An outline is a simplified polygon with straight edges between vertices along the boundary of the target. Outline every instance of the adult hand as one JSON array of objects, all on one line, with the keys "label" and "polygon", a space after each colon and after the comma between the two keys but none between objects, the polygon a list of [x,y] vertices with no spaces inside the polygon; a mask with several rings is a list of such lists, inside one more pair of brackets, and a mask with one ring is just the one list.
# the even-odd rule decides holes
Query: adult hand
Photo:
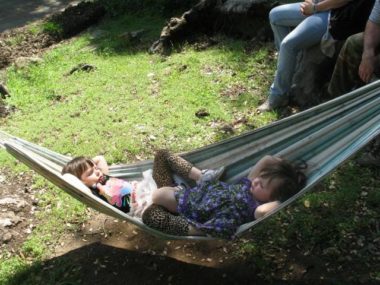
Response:
[{"label": "adult hand", "polygon": [[363,55],[362,60],[359,67],[359,76],[363,82],[368,83],[371,79],[374,72],[376,59],[372,56],[367,56]]},{"label": "adult hand", "polygon": [[314,8],[313,10],[314,4],[312,1],[313,0],[305,0],[304,2],[300,4],[300,10],[303,15],[308,16],[313,14],[314,12]]}]

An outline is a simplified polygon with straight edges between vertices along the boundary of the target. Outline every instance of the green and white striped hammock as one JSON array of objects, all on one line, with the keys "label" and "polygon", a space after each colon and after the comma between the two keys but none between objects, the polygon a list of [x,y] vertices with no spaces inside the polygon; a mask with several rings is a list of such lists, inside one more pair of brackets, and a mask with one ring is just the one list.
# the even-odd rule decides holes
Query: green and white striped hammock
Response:
[{"label": "green and white striped hammock", "polygon": [[[251,167],[265,154],[279,155],[292,161],[301,159],[307,162],[308,166],[306,173],[308,178],[307,185],[297,194],[281,204],[279,208],[264,217],[242,225],[238,229],[236,233],[237,237],[241,236],[254,226],[293,202],[308,191],[338,166],[353,155],[375,137],[380,134],[380,80],[323,104],[278,121],[256,130],[228,139],[182,154],[182,156],[201,168],[214,168],[222,165],[226,167],[225,180],[231,182],[236,180],[246,175]],[[89,192],[87,187],[76,178],[70,175],[61,176],[60,172],[62,167],[70,158],[0,131],[0,143],[13,156],[77,199],[94,209],[111,216],[133,223],[143,230],[160,238],[167,239],[212,239],[212,237],[200,236],[179,236],[169,235],[150,228],[143,224],[141,220],[120,211]],[[132,180],[141,179],[143,171],[152,168],[152,159],[147,161],[126,165],[114,165],[110,167],[110,175]]]}]

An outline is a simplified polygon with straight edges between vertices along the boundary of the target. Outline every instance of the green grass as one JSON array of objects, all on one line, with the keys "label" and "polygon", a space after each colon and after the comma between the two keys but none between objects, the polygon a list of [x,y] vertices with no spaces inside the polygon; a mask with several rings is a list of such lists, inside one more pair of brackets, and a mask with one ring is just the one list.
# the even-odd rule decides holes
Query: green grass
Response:
[{"label": "green grass", "polygon": [[[252,111],[265,96],[269,85],[274,63],[268,55],[272,51],[262,48],[251,54],[244,53],[244,42],[221,38],[220,44],[203,51],[196,51],[190,46],[185,45],[182,50],[167,57],[149,54],[147,50],[151,42],[157,39],[164,20],[157,17],[143,17],[139,15],[128,15],[108,22],[97,28],[101,31],[101,37],[94,37],[93,29],[77,38],[46,53],[42,62],[22,68],[10,67],[7,71],[7,84],[13,95],[6,102],[15,106],[17,111],[1,121],[2,129],[10,133],[63,154],[74,156],[104,154],[110,163],[131,162],[136,160],[136,155],[143,158],[151,157],[156,149],[166,147],[176,151],[187,151],[219,140],[232,135],[223,133],[219,127],[244,116],[249,119],[249,123],[257,127],[264,125],[277,117],[275,113],[255,116]],[[26,258],[34,260],[34,266],[48,254],[48,247],[64,231],[75,230],[76,223],[85,219],[85,207],[40,177],[35,180],[34,189],[45,189],[38,196],[42,207],[47,210],[38,214],[41,222],[20,249]],[[17,272],[22,275],[22,270],[31,266],[26,260],[17,258],[0,262],[1,281],[8,280]],[[5,152],[0,151],[0,162],[15,172],[28,171],[26,167],[16,161]],[[135,44],[126,41],[122,34],[141,29],[145,31],[140,41]],[[97,68],[91,72],[78,71],[68,76],[69,70],[81,63],[89,63]],[[194,113],[204,107],[211,115],[205,118],[197,118]],[[27,284],[36,284],[36,277],[30,276]],[[242,126],[235,133],[246,131],[248,127]],[[68,229],[66,222],[75,225]],[[234,92],[237,87],[240,91]]]},{"label": "green grass", "polygon": [[[146,44],[142,43],[140,50],[120,49],[122,42],[119,35],[126,31],[132,31],[139,28],[149,31],[142,40],[150,43],[158,33],[159,19],[145,19],[129,16],[99,28],[108,31],[108,37],[95,42],[90,36],[85,35],[69,44],[61,46],[45,55],[43,63],[22,69],[10,68],[8,75],[8,85],[12,92],[12,96],[7,102],[17,107],[17,112],[5,121],[6,130],[13,134],[26,138],[62,153],[95,155],[102,152],[110,162],[125,161],[126,154],[144,153],[150,156],[157,147],[168,147],[176,151],[192,149],[219,139],[220,131],[209,127],[211,122],[230,123],[239,113],[248,116],[257,124],[262,125],[275,118],[275,115],[263,115],[263,121],[258,123],[251,111],[264,96],[269,84],[268,65],[273,65],[273,61],[258,65],[257,61],[264,61],[269,50],[263,49],[252,55],[245,54],[241,43],[227,40],[222,44],[206,51],[198,52],[188,47],[184,51],[165,58],[146,53]],[[227,96],[222,96],[223,91],[238,85],[245,86],[245,92],[233,100]],[[82,72],[65,75],[79,63],[87,63],[95,66],[96,70],[90,73]],[[195,112],[201,108],[206,108],[211,115],[203,120],[194,116]],[[147,143],[147,134],[157,138]],[[261,75],[248,79],[250,75],[255,74],[258,69]],[[96,50],[89,49],[88,46],[95,46]],[[181,71],[182,66],[188,67]],[[120,26],[126,27],[120,31]]]}]

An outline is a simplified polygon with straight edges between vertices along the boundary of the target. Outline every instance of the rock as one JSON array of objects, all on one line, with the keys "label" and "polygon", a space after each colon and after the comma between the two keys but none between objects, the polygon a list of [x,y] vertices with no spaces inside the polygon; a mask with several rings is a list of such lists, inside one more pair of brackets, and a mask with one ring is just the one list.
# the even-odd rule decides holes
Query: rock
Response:
[{"label": "rock", "polygon": [[4,227],[3,228],[12,226],[13,223],[12,223],[11,219],[7,218],[2,218],[4,219],[0,219],[0,227]]},{"label": "rock", "polygon": [[8,206],[12,204],[17,205],[18,201],[14,198],[6,197],[7,198],[0,199],[0,205]]},{"label": "rock", "polygon": [[16,206],[19,210],[20,209],[27,207],[25,206],[28,206],[28,203],[24,200],[22,200],[18,202]]},{"label": "rock", "polygon": [[2,241],[3,243],[7,243],[12,240],[13,237],[11,233],[7,232],[3,234],[2,237]]},{"label": "rock", "polygon": [[12,211],[8,211],[6,212],[0,213],[0,226],[5,227],[9,227],[14,226],[21,222],[22,220],[22,218],[17,215]]}]

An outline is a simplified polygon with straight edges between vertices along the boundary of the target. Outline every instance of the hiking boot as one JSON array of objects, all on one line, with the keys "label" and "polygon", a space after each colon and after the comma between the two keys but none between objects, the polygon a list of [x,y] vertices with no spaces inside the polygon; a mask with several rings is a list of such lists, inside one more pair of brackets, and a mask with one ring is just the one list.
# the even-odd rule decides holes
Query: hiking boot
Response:
[{"label": "hiking boot", "polygon": [[272,110],[287,106],[288,104],[288,98],[285,96],[269,96],[269,98],[261,105],[256,109],[260,112],[263,112],[272,111]]},{"label": "hiking boot", "polygon": [[199,185],[203,184],[207,182],[213,182],[219,179],[222,175],[225,169],[225,168],[223,165],[222,167],[215,169],[206,169],[202,170],[202,177],[197,181],[197,185]]},{"label": "hiking boot", "polygon": [[355,161],[361,166],[375,166],[380,167],[380,152],[377,153],[373,152],[366,152],[368,153],[365,153],[359,158]]}]

